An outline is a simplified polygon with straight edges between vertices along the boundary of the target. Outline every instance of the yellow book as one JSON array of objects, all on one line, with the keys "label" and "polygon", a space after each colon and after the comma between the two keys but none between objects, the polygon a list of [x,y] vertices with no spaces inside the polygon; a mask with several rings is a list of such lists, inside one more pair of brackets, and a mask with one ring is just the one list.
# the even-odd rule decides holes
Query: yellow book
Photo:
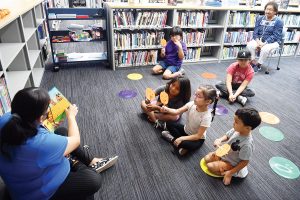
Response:
[{"label": "yellow book", "polygon": [[52,132],[56,129],[57,125],[64,120],[66,116],[65,113],[65,109],[69,107],[71,103],[68,101],[56,87],[54,87],[48,92],[51,100],[49,106],[46,120],[43,121],[43,124],[45,128]]}]

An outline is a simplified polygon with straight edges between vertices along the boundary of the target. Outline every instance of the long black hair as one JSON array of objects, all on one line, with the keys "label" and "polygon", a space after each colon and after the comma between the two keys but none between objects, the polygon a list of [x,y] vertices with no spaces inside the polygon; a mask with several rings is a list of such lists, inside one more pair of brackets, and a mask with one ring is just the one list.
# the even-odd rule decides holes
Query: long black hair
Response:
[{"label": "long black hair", "polygon": [[215,115],[217,103],[219,99],[217,91],[214,86],[210,85],[202,85],[204,86],[200,86],[199,89],[202,90],[205,100],[211,100],[211,103],[213,103],[213,107],[211,112],[212,114],[212,120],[210,121],[213,121]]},{"label": "long black hair", "polygon": [[169,88],[171,84],[177,81],[179,82],[180,88],[179,94],[178,98],[182,100],[183,104],[185,104],[189,102],[190,101],[191,93],[191,87],[190,80],[188,78],[182,77],[178,77],[171,79],[166,85],[166,92],[169,93]]},{"label": "long black hair", "polygon": [[10,147],[22,145],[27,139],[32,137],[37,134],[37,121],[42,115],[46,114],[49,105],[50,99],[47,91],[40,88],[33,87],[20,90],[15,96],[12,101],[11,106],[11,117],[1,130],[0,143],[0,152],[7,157],[10,158],[10,156],[8,148]]}]

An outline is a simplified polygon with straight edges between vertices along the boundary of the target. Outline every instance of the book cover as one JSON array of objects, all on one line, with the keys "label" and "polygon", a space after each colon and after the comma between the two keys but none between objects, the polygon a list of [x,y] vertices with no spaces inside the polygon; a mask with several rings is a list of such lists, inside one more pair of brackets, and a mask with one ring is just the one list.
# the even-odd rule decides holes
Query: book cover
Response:
[{"label": "book cover", "polygon": [[51,100],[50,101],[47,118],[43,123],[44,127],[48,129],[48,130],[52,132],[56,129],[56,125],[63,121],[65,118],[66,117],[65,113],[65,109],[68,108],[71,103],[68,101],[56,87],[54,87],[48,92]]}]

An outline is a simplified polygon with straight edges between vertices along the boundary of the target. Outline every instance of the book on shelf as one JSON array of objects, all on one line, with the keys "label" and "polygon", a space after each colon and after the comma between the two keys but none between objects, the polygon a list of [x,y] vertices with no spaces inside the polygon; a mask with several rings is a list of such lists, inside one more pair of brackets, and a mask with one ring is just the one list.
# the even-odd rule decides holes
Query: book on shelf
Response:
[{"label": "book on shelf", "polygon": [[132,32],[125,32],[115,31],[114,36],[114,45],[115,49],[120,50],[124,49],[145,48],[161,48],[160,42],[163,38],[164,40],[165,33],[162,31],[148,31],[140,30],[142,31]]},{"label": "book on shelf", "polygon": [[4,115],[3,114],[11,111],[11,102],[8,91],[7,86],[7,85],[4,78],[2,78],[4,77],[0,78],[0,115]]},{"label": "book on shelf", "polygon": [[187,54],[184,59],[186,61],[199,61],[200,59],[201,52],[201,48],[199,47],[195,48],[187,48]]},{"label": "book on shelf", "polygon": [[251,41],[253,37],[253,31],[246,31],[246,29],[240,29],[237,31],[229,31],[225,33],[224,38],[224,43],[243,44],[247,44],[247,42]]},{"label": "book on shelf", "polygon": [[64,120],[66,116],[65,111],[70,105],[71,104],[61,92],[55,87],[54,87],[48,92],[50,97],[50,102],[47,117],[43,122],[43,126],[52,132],[56,129],[57,125],[58,125]]},{"label": "book on shelf", "polygon": [[124,10],[122,11],[118,10],[114,10],[114,15],[113,22],[114,28],[127,28],[134,27],[132,28],[139,27],[145,27],[149,28],[154,27],[164,27],[166,26],[167,18],[167,11],[159,11],[155,12],[151,11],[137,11],[137,15],[134,15],[132,11]]},{"label": "book on shelf", "polygon": [[177,24],[178,26],[185,27],[200,27],[198,28],[204,27],[206,26],[210,17],[209,14],[209,12],[199,11],[180,11],[179,13],[178,11]]},{"label": "book on shelf", "polygon": [[116,67],[124,67],[146,65],[153,65],[157,64],[158,52],[158,50],[147,50],[143,51],[129,51],[117,52],[114,54],[115,64]]},{"label": "book on shelf", "polygon": [[190,31],[183,31],[182,41],[188,46],[199,46],[203,44],[205,39],[205,32],[207,31],[203,30],[195,30],[197,31],[192,30]]}]

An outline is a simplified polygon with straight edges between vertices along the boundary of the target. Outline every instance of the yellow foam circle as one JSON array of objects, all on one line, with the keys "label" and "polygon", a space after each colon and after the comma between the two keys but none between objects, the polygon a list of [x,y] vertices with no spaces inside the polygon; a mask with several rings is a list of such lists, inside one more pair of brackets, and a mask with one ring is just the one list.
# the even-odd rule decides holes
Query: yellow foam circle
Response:
[{"label": "yellow foam circle", "polygon": [[143,78],[143,75],[142,75],[138,73],[130,73],[132,74],[128,74],[127,77],[128,79],[135,80],[139,80]]},{"label": "yellow foam circle", "polygon": [[208,175],[210,176],[220,178],[224,176],[222,176],[211,173],[208,169],[205,161],[203,157],[200,162],[200,166],[203,171],[204,172]]},{"label": "yellow foam circle", "polygon": [[276,116],[270,113],[266,112],[259,112],[259,114],[261,118],[262,121],[269,124],[278,124],[280,121],[280,119]]}]

